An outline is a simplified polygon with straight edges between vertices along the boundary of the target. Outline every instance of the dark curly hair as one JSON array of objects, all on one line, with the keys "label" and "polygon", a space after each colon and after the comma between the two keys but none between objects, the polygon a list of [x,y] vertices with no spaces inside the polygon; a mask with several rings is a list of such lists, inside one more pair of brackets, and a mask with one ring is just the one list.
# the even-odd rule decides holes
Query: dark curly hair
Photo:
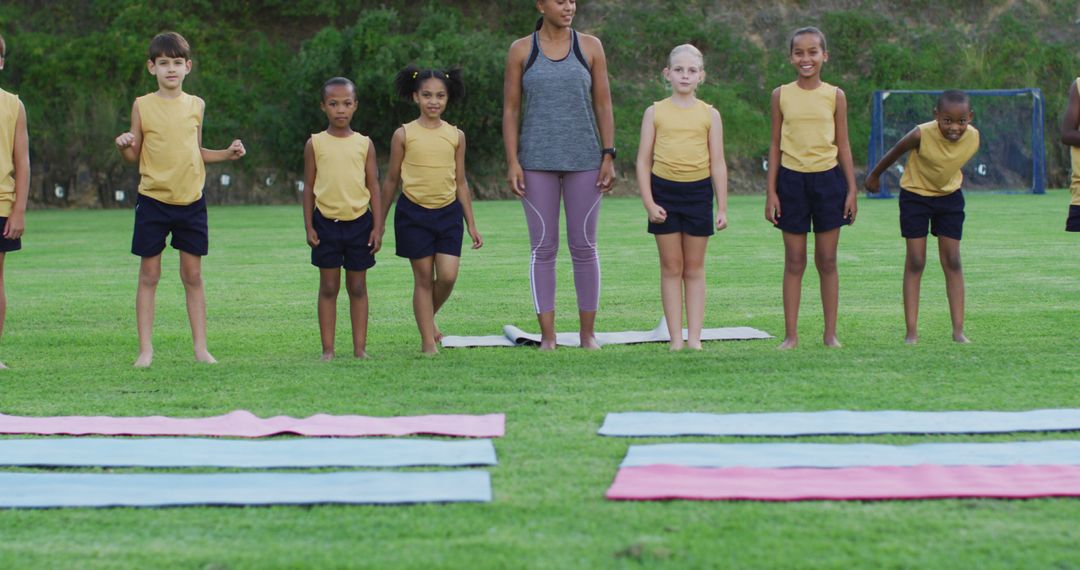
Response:
[{"label": "dark curly hair", "polygon": [[423,69],[413,65],[409,65],[397,74],[394,81],[395,91],[398,96],[404,99],[411,99],[412,95],[419,90],[419,86],[426,80],[432,78],[441,80],[447,89],[448,101],[452,102],[461,99],[465,93],[461,70],[457,68],[453,68],[445,70]]}]

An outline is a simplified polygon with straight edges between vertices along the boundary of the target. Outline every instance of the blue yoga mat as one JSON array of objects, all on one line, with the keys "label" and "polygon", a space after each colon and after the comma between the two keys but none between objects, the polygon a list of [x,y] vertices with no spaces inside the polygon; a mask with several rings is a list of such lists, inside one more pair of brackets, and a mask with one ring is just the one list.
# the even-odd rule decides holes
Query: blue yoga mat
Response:
[{"label": "blue yoga mat", "polygon": [[488,440],[449,441],[414,439],[317,439],[312,438],[265,441],[176,438],[126,439],[96,438],[65,438],[61,439],[18,439],[0,440],[0,466],[86,466],[267,468],[336,467],[387,467],[495,465],[497,461],[493,444]]},{"label": "blue yoga mat", "polygon": [[784,468],[799,467],[824,468],[934,465],[948,466],[957,465],[998,466],[1013,465],[1080,465],[1080,441],[1041,441],[1033,442],[921,444],[897,446],[872,444],[765,443],[755,444],[707,444],[703,443],[631,445],[621,467],[636,467],[652,465],[672,465],[692,467],[718,467]]},{"label": "blue yoga mat", "polygon": [[96,474],[74,473],[0,473],[0,508],[117,507],[155,507],[201,505],[375,504],[446,502],[489,502],[491,498],[490,475],[482,471],[397,472],[373,472],[193,474]]},{"label": "blue yoga mat", "polygon": [[744,413],[726,414],[635,412],[608,414],[598,434],[607,436],[646,437],[689,435],[742,436],[857,435],[886,434],[948,434],[1065,431],[1080,430],[1080,409],[1049,409],[1017,412],[965,411],[933,412],[898,411],[832,411],[797,413]]}]

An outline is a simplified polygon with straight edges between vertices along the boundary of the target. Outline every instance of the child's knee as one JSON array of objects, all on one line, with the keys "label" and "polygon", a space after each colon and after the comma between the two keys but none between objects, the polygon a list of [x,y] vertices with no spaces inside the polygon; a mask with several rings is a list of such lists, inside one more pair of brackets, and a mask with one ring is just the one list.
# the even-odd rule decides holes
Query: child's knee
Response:
[{"label": "child's knee", "polygon": [[815,254],[815,264],[819,272],[827,274],[835,273],[837,270],[837,255],[834,253],[829,253],[818,251]]},{"label": "child's knee", "polygon": [[681,258],[667,259],[661,258],[661,272],[663,277],[681,277],[684,270],[683,260]]},{"label": "child's knee", "polygon": [[958,273],[962,271],[962,267],[960,255],[957,251],[956,253],[943,253],[940,258],[941,264],[945,271],[951,273]]},{"label": "child's knee", "polygon": [[926,261],[925,256],[913,255],[909,254],[906,259],[905,264],[905,269],[908,273],[921,274],[924,270]]},{"label": "child's knee", "polygon": [[181,268],[180,277],[181,275],[181,280],[185,287],[197,287],[202,285],[201,270],[200,268]]},{"label": "child's knee", "polygon": [[805,252],[785,252],[785,271],[789,273],[795,273],[802,274],[804,271],[807,264],[807,257]]},{"label": "child's knee", "polygon": [[366,298],[367,294],[366,282],[357,280],[359,281],[348,284],[347,287],[350,298],[357,300]]},{"label": "child's knee", "polygon": [[684,281],[692,281],[703,280],[705,275],[703,265],[694,265],[688,264],[683,267],[682,277]]},{"label": "child's knee", "polygon": [[142,268],[139,273],[138,282],[140,287],[155,288],[158,284],[160,280],[160,268],[155,270],[153,269]]},{"label": "child's knee", "polygon": [[336,299],[339,293],[340,283],[331,281],[321,281],[319,288],[319,297],[326,299]]}]

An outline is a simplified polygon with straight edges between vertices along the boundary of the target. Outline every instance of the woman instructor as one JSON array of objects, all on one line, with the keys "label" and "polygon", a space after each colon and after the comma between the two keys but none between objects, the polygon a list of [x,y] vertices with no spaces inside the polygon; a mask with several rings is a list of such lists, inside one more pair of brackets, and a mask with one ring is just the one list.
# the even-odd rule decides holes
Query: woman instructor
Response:
[{"label": "woman instructor", "polygon": [[599,299],[600,272],[596,238],[601,195],[611,190],[614,180],[614,124],[606,60],[601,42],[594,36],[578,33],[570,27],[578,4],[573,0],[536,0],[536,7],[541,14],[535,32],[512,43],[506,66],[504,88],[503,134],[511,190],[522,199],[531,241],[530,281],[534,304],[541,330],[541,350],[552,350],[556,347],[555,316],[555,265],[558,248],[560,196],[565,204],[568,238],[580,319],[580,341],[583,348],[598,349],[594,326]]}]

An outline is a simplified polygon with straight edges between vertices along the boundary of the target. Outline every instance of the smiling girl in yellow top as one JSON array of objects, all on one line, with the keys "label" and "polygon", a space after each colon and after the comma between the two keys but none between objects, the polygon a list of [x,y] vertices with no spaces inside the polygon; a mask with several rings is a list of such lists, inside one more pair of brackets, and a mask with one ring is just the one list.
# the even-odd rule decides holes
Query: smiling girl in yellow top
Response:
[{"label": "smiling girl in yellow top", "polygon": [[[684,288],[689,348],[700,350],[706,292],[704,269],[708,237],[727,226],[727,171],[724,158],[722,124],[718,110],[696,98],[696,89],[704,79],[703,56],[695,46],[684,44],[673,49],[662,74],[672,87],[672,96],[651,106],[644,112],[637,162],[637,176],[641,197],[648,216],[648,232],[655,235],[661,266],[661,298],[670,340],[670,351],[683,349],[682,318]],[[714,192],[717,204],[715,218],[713,214]]]},{"label": "smiling girl in yellow top", "polygon": [[808,27],[795,30],[789,42],[789,61],[797,73],[797,80],[774,89],[771,99],[771,141],[768,164],[765,219],[783,232],[785,251],[783,290],[785,337],[779,348],[788,350],[798,345],[797,325],[803,275],[806,264],[808,231],[815,232],[815,262],[820,278],[820,289],[824,318],[823,342],[826,346],[840,347],[836,330],[839,282],[836,261],[840,227],[855,222],[857,191],[847,126],[847,102],[842,90],[821,80],[821,69],[828,59],[825,35],[816,28]]},{"label": "smiling girl in yellow top", "polygon": [[463,220],[467,224],[473,250],[480,248],[483,242],[475,224],[464,163],[466,145],[464,133],[440,118],[449,103],[460,99],[465,93],[459,70],[423,70],[410,66],[398,73],[394,84],[400,96],[418,105],[420,114],[417,119],[397,129],[392,138],[390,164],[384,183],[384,214],[388,211],[400,180],[404,189],[395,209],[394,225],[397,255],[410,260],[414,276],[413,306],[424,353],[436,354],[442,335],[435,323],[435,315],[451,294],[459,270],[463,232]]}]

